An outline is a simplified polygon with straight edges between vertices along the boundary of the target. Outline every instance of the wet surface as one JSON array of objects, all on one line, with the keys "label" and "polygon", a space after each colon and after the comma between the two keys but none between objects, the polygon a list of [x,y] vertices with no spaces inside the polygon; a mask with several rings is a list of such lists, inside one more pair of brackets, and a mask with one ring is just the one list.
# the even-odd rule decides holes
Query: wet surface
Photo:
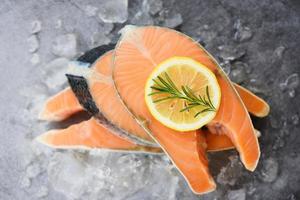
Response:
[{"label": "wet surface", "polygon": [[[106,1],[89,0],[31,1],[3,0],[0,5],[0,60],[1,66],[0,81],[2,86],[0,92],[1,110],[0,123],[1,130],[0,151],[0,199],[151,199],[288,199],[292,200],[300,198],[300,149],[299,126],[300,106],[299,96],[300,50],[300,2],[295,0],[281,0],[276,2],[271,0],[255,1],[222,0],[216,1],[172,1],[159,1],[155,0],[135,1],[129,0],[127,9],[127,1],[118,0],[119,4],[115,5],[108,4],[104,6]],[[200,197],[192,194],[183,179],[164,156],[123,154],[98,151],[87,152],[83,151],[54,151],[32,141],[34,137],[51,128],[64,127],[74,121],[81,121],[79,116],[60,124],[50,124],[36,120],[38,113],[46,98],[65,87],[67,83],[65,76],[66,63],[94,46],[116,42],[120,28],[129,23],[162,25],[175,28],[191,36],[205,46],[219,61],[232,80],[240,83],[268,101],[271,107],[271,114],[263,119],[253,118],[254,126],[261,131],[260,143],[262,155],[256,171],[252,173],[247,171],[241,164],[235,151],[209,154],[211,172],[214,176],[218,189],[214,192]],[[110,16],[110,13],[120,13],[120,16]],[[105,12],[111,8],[113,12]]]}]

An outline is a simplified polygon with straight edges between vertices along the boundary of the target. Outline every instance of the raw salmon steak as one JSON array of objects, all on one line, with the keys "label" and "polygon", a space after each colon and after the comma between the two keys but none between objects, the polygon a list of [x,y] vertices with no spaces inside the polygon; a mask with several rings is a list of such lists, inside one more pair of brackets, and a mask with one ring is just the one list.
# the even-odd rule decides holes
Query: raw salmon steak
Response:
[{"label": "raw salmon steak", "polygon": [[216,116],[209,126],[210,130],[217,134],[225,134],[229,137],[239,152],[242,161],[247,169],[253,171],[255,168],[259,159],[260,153],[258,142],[251,120],[247,111],[239,96],[229,80],[212,56],[207,53],[205,49],[188,37],[180,33],[170,29],[151,26],[147,27],[138,27],[128,26],[123,29],[121,38],[118,43],[115,49],[113,68],[113,80],[120,96],[126,106],[130,110],[153,139],[159,143],[163,149],[186,179],[192,189],[196,193],[204,193],[209,192],[215,189],[215,184],[209,172],[207,160],[205,155],[206,141],[197,139],[204,134],[194,131],[186,132],[178,132],[165,127],[151,116],[144,101],[144,89],[146,81],[151,72],[158,64],[167,59],[174,56],[180,56],[189,57],[201,63],[206,66],[215,73],[222,92],[221,104]]}]

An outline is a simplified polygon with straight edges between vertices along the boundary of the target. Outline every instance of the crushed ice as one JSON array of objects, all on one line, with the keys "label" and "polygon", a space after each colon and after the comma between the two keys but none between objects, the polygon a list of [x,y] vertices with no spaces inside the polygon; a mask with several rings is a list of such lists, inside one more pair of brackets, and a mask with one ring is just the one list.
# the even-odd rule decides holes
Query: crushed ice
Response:
[{"label": "crushed ice", "polygon": [[127,10],[128,8],[128,0],[115,0],[113,1],[101,0],[99,4],[102,6],[100,8],[99,6],[99,11],[98,15],[101,20],[107,23],[122,23],[126,21],[128,16]]},{"label": "crushed ice", "polygon": [[155,15],[162,10],[163,6],[163,2],[160,0],[149,0],[145,1],[147,2],[149,9],[149,11],[151,15]]},{"label": "crushed ice", "polygon": [[245,189],[238,189],[240,190],[235,190],[229,191],[227,197],[228,195],[228,200],[245,200],[246,198],[246,194]]},{"label": "crushed ice", "polygon": [[43,67],[44,71],[43,71],[45,79],[44,82],[47,86],[50,89],[57,90],[62,89],[62,87],[66,82],[67,78],[66,80],[65,74],[67,73],[70,60],[66,58],[57,58],[51,61]]},{"label": "crushed ice", "polygon": [[34,65],[36,65],[40,63],[40,57],[38,53],[33,53],[31,57],[30,62]]},{"label": "crushed ice", "polygon": [[37,35],[32,35],[27,39],[28,47],[28,51],[31,53],[33,53],[37,51],[39,47],[39,41]]},{"label": "crushed ice", "polygon": [[[52,158],[48,167],[48,175],[52,185],[55,189],[66,195],[70,199],[84,198],[89,199],[100,199],[104,198],[115,199],[138,199],[142,197],[150,199],[173,199],[178,183],[178,177],[171,174],[167,167],[169,164],[159,156],[149,156],[134,154],[111,153],[106,151],[92,151],[89,153],[63,152],[64,153],[56,152]],[[162,187],[159,183],[168,183],[168,187]],[[157,191],[153,194],[151,191]]]},{"label": "crushed ice", "polygon": [[234,25],[234,28],[236,32],[235,31],[234,38],[235,40],[241,42],[247,41],[251,39],[253,34],[250,28],[246,26],[243,26],[240,20],[237,20]]},{"label": "crushed ice", "polygon": [[245,51],[243,48],[239,48],[231,45],[223,45],[218,47],[219,53],[218,55],[222,60],[227,61],[232,61],[237,60],[244,56],[246,52]]},{"label": "crushed ice", "polygon": [[99,47],[97,46],[109,44],[111,41],[111,40],[105,33],[101,32],[96,32],[92,34],[90,43],[89,47],[92,48]]},{"label": "crushed ice", "polygon": [[78,52],[77,51],[77,39],[75,34],[70,33],[68,34],[60,35],[55,38],[52,44],[52,52],[53,54],[61,57],[72,58],[76,56]]},{"label": "crushed ice", "polygon": [[223,185],[229,185],[233,186],[236,182],[243,170],[243,167],[237,155],[236,155],[228,157],[230,161],[227,165],[227,166],[221,168],[221,170],[217,177],[217,182]]},{"label": "crushed ice", "polygon": [[265,182],[272,182],[276,180],[278,172],[279,166],[278,167],[278,162],[273,158],[269,158],[262,161],[262,163],[263,167],[261,171],[261,175],[260,178]]},{"label": "crushed ice", "polygon": [[39,20],[35,20],[31,22],[31,26],[30,31],[31,34],[36,34],[40,32],[42,28],[42,22]]},{"label": "crushed ice", "polygon": [[87,16],[91,17],[96,16],[99,9],[97,7],[90,5],[86,5],[86,7],[84,9]]}]

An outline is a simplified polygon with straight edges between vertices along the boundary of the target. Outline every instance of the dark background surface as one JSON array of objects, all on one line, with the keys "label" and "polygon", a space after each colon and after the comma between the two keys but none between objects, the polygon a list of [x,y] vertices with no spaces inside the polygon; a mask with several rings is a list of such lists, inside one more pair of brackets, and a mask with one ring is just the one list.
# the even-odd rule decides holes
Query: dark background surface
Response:
[{"label": "dark background surface", "polygon": [[[283,0],[279,1],[267,0],[245,1],[240,0],[198,1],[191,0],[163,1],[163,9],[145,8],[150,2],[129,0],[128,11],[128,20],[124,23],[103,23],[97,15],[85,10],[88,5],[101,9],[103,1],[64,0],[40,1],[2,0],[0,4],[0,59],[1,67],[0,80],[1,84],[0,97],[1,105],[0,128],[0,199],[75,199],[243,199],[288,199],[292,200],[300,198],[300,130],[299,126],[300,104],[299,98],[300,48],[300,2],[295,0]],[[106,153],[95,156],[94,153],[80,152],[53,151],[35,144],[32,139],[53,125],[37,121],[36,117],[42,103],[49,96],[65,87],[64,66],[70,60],[93,46],[116,41],[118,37],[117,33],[124,24],[152,24],[170,26],[191,36],[202,43],[220,62],[233,81],[240,83],[268,101],[271,107],[271,114],[263,119],[254,119],[254,126],[261,131],[260,143],[262,155],[257,170],[253,173],[247,172],[240,163],[235,151],[209,154],[210,167],[218,186],[217,191],[203,196],[196,196],[191,193],[182,179],[173,168],[170,173],[166,166],[171,167],[165,156],[130,155]],[[66,54],[57,53],[53,48],[53,42],[58,37],[67,34],[76,37],[76,53],[70,51]],[[32,34],[31,24],[36,19],[43,24],[40,32]],[[129,184],[128,188],[118,185],[122,181]],[[38,45],[31,39],[32,35],[38,39]],[[105,173],[104,166],[109,176],[100,176],[99,173]],[[125,171],[120,171],[120,161],[122,166]]]}]

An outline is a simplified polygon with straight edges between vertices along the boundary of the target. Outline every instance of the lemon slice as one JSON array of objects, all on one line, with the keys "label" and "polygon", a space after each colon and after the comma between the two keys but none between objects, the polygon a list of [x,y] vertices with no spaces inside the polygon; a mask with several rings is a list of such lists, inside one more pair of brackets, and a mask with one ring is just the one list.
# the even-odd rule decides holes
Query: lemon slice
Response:
[{"label": "lemon slice", "polygon": [[154,118],[169,128],[179,131],[186,131],[195,130],[200,128],[211,121],[215,116],[219,107],[221,99],[221,91],[215,75],[204,65],[188,57],[172,57],[159,64],[153,71],[146,82],[145,91],[145,100],[148,108]]}]

